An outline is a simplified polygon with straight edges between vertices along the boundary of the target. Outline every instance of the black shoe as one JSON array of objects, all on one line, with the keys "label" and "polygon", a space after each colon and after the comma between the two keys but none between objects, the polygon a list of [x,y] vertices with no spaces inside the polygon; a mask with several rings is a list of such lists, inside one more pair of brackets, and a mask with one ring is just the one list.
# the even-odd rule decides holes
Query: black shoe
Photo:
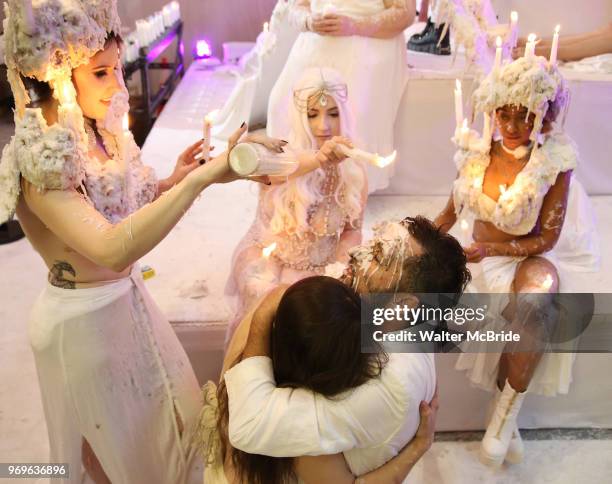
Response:
[{"label": "black shoe", "polygon": [[419,33],[413,34],[410,38],[408,42],[413,42],[417,41],[427,34],[432,30],[435,29],[435,24],[432,22],[430,17],[428,17],[426,25],[423,30]]},{"label": "black shoe", "polygon": [[11,220],[3,224],[0,225],[0,245],[6,244],[22,239],[25,235],[19,223],[15,220]]},{"label": "black shoe", "polygon": [[414,51],[428,53],[436,55],[451,55],[450,40],[450,29],[446,30],[444,37],[441,39],[445,24],[440,25],[432,28],[423,36],[413,41],[412,37],[407,44],[407,49]]}]

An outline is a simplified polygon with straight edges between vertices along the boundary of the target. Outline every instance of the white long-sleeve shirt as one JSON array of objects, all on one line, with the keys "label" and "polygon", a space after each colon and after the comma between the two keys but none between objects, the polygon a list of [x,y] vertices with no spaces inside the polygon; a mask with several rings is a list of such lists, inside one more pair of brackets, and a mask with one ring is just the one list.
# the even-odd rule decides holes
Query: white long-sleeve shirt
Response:
[{"label": "white long-sleeve shirt", "polygon": [[226,372],[224,376],[229,400],[229,438],[232,446],[246,452],[281,457],[343,453],[353,474],[360,475],[379,467],[396,455],[413,437],[419,425],[419,405],[421,400],[430,401],[435,391],[435,367],[433,355],[420,353],[398,353],[389,355],[389,361],[379,376],[358,387],[331,399],[306,389],[276,388],[271,359],[267,357],[254,357],[244,360]]}]

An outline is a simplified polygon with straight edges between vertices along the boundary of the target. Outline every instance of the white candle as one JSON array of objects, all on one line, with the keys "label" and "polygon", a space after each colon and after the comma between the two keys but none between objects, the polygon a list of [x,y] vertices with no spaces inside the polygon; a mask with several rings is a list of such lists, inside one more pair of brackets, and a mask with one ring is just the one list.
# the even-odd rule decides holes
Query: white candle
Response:
[{"label": "white candle", "polygon": [[463,108],[462,89],[462,85],[460,80],[456,78],[456,84],[454,92],[455,108],[456,122],[456,126],[458,129],[461,125],[463,120]]},{"label": "white candle", "polygon": [[500,36],[496,36],[496,51],[494,65],[493,69],[497,76],[497,74],[501,66],[502,56],[502,40]]},{"label": "white candle", "polygon": [[468,121],[467,118],[464,118],[461,129],[460,136],[460,146],[465,149],[469,149],[469,141],[470,129],[468,125]]},{"label": "white candle", "polygon": [[268,259],[277,246],[276,241],[268,246],[263,248],[262,251],[262,256],[266,259]]},{"label": "white candle", "polygon": [[549,64],[549,68],[550,68],[556,65],[557,61],[557,56],[559,37],[560,25],[555,26],[555,31],[553,37],[550,55]]},{"label": "white candle", "polygon": [[208,162],[210,158],[211,134],[212,126],[214,123],[215,118],[219,111],[220,110],[214,110],[206,115],[204,120],[204,124],[203,137],[204,138],[203,145],[203,155],[202,159],[204,162]]},{"label": "white candle", "polygon": [[528,35],[528,41],[525,47],[525,55],[524,53],[525,58],[530,58],[534,57],[535,54],[536,34],[532,33]]},{"label": "white candle", "polygon": [[23,0],[22,3],[23,8],[24,26],[24,31],[28,36],[32,36],[36,34],[36,26],[32,9],[32,4],[31,0]]},{"label": "white candle", "polygon": [[371,153],[360,149],[354,148],[349,148],[344,145],[338,145],[347,157],[354,159],[360,160],[368,163],[374,166],[379,168],[383,168],[389,165],[394,162],[397,156],[397,152],[395,151],[391,154],[385,157],[375,153]]},{"label": "white candle", "polygon": [[491,129],[491,117],[489,113],[483,113],[483,139],[487,145],[488,146],[490,142],[492,134]]},{"label": "white candle", "polygon": [[518,37],[518,12],[514,11],[512,11],[510,17],[511,21],[510,25],[511,43],[512,48],[516,47],[516,45]]},{"label": "white candle", "polygon": [[229,165],[234,172],[243,177],[259,175],[282,176],[289,176],[297,169],[299,164],[295,154],[287,152],[283,153],[272,152],[259,143],[238,143],[232,150],[229,155]]}]

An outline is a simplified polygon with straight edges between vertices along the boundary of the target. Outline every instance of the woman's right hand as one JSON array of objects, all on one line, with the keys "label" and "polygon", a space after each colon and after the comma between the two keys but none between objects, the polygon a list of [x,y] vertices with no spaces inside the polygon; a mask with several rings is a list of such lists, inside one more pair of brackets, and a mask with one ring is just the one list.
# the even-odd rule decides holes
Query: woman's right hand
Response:
[{"label": "woman's right hand", "polygon": [[322,167],[327,164],[337,164],[345,160],[347,157],[343,147],[354,148],[353,144],[349,138],[339,136],[335,136],[331,139],[326,141],[319,150],[316,155],[316,159]]}]

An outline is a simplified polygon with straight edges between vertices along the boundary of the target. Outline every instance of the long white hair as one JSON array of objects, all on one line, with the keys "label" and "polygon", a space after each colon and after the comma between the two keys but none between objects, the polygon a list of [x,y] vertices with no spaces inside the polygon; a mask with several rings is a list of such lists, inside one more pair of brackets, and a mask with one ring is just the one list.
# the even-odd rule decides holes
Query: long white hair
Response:
[{"label": "long white hair", "polygon": [[[311,131],[307,115],[307,105],[310,97],[323,91],[325,95],[334,99],[338,108],[340,119],[340,135],[352,139],[352,117],[346,103],[346,85],[338,72],[328,68],[313,68],[305,71],[294,87],[294,97],[290,107],[291,130],[289,136],[289,148],[297,152],[308,150],[317,150],[317,143]],[[326,175],[323,169],[319,168],[311,172],[264,190],[265,202],[271,202],[274,209],[270,224],[271,231],[277,234],[282,232],[302,234],[308,230],[308,207],[323,199],[322,186]],[[335,200],[347,214],[352,225],[356,224],[361,216],[363,208],[362,196],[367,181],[363,165],[357,161],[348,159],[338,164],[339,180],[335,193]],[[344,198],[339,197],[344,189]]]}]

